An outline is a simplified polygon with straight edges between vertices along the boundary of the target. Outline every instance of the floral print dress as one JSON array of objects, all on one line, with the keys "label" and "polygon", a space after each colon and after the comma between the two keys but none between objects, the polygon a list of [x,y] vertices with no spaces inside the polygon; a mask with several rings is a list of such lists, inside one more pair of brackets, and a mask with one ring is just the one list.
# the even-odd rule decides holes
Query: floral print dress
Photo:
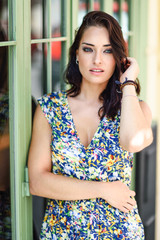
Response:
[{"label": "floral print dress", "polygon": [[[52,140],[51,144],[52,160],[52,171],[53,173],[83,180],[108,182],[120,180],[128,186],[130,186],[131,180],[131,174],[133,154],[123,150],[119,143],[119,136],[120,114],[119,112],[114,120],[105,117],[101,120],[97,129],[88,147],[84,147],[81,143],[75,127],[70,109],[68,103],[66,91],[60,91],[45,95],[38,100],[42,110],[52,129]],[[109,240],[121,239],[126,240],[139,240],[144,239],[144,232],[142,223],[136,205],[133,210],[126,214],[108,204],[104,199],[97,198],[91,199],[71,201],[48,199],[48,203],[46,209],[41,231],[40,238],[42,240],[50,239],[59,240]]]}]

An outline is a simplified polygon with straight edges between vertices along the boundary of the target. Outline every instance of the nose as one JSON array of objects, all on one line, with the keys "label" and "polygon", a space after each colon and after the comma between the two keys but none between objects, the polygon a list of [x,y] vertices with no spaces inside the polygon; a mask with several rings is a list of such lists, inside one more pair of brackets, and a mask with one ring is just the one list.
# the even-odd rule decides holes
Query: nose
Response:
[{"label": "nose", "polygon": [[101,52],[97,52],[99,51],[95,52],[94,59],[95,60],[93,60],[95,65],[98,65],[102,63],[102,59]]}]

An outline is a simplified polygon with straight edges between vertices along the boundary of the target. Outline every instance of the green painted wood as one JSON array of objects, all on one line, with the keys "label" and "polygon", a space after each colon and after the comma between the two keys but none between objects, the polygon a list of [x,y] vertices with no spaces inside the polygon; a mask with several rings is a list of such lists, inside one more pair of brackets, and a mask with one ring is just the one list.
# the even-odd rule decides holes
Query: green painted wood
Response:
[{"label": "green painted wood", "polygon": [[[130,5],[130,9],[132,9],[132,11],[130,11],[130,28],[133,33],[133,35],[129,40],[129,55],[136,58],[138,61],[139,55],[138,43],[139,41],[139,16],[140,10],[139,5],[137,0],[133,1],[131,1]],[[132,172],[131,185],[131,189],[134,190],[135,190],[136,172],[136,167],[135,154],[134,156],[133,167]]]},{"label": "green painted wood", "polygon": [[[15,34],[15,39],[13,39],[17,41],[17,46],[10,51],[10,66],[13,65],[12,72],[9,71],[9,86],[10,108],[10,147],[11,173],[11,203],[12,225],[12,238],[15,240],[20,239],[20,210],[19,206],[21,206],[21,189],[22,177],[20,171],[21,167],[20,156],[22,155],[20,146],[22,141],[19,133],[21,129],[23,133],[22,128],[19,123],[19,117],[20,113],[19,110],[20,108],[19,103],[18,84],[18,80],[21,74],[21,81],[20,85],[21,85],[23,76],[23,20],[22,22],[23,16],[23,2],[19,3],[14,1],[14,7],[15,29],[16,29]],[[21,19],[19,23],[17,22],[18,18]],[[15,14],[19,11],[19,15]],[[21,53],[19,52],[21,48]],[[11,74],[13,73],[13,77]],[[21,31],[21,36],[20,34]],[[22,115],[23,117],[23,112]]]},{"label": "green painted wood", "polygon": [[[15,176],[14,172],[15,166],[15,161],[14,163],[15,156],[14,145],[15,147],[14,136],[14,95],[13,88],[15,77],[15,71],[14,66],[13,59],[15,59],[15,48],[16,47],[11,45],[8,48],[8,71],[9,91],[9,124],[10,144],[10,189],[11,209],[11,219],[12,239],[15,240],[16,238],[16,209],[15,188]],[[9,18],[7,19],[9,20],[8,25],[9,25],[8,32],[8,38],[9,38],[8,45],[13,41],[15,46],[16,44],[15,37],[15,25],[16,27],[15,20],[15,15],[13,15],[13,11],[15,14],[15,1],[8,1]],[[1,45],[2,47],[2,42]]]},{"label": "green painted wood", "polygon": [[5,42],[0,42],[0,47],[8,46],[12,46],[16,45],[16,41],[3,41]]},{"label": "green painted wood", "polygon": [[113,11],[113,0],[107,0],[107,1],[105,0],[101,0],[101,10],[107,12],[107,13],[112,15]]},{"label": "green painted wood", "polygon": [[140,22],[139,47],[139,59],[138,59],[140,67],[140,71],[139,78],[141,83],[142,89],[141,95],[143,100],[147,99],[146,98],[147,92],[147,44],[148,28],[148,24],[147,26],[148,20],[148,2],[147,0],[143,0],[139,2],[140,6],[140,10],[141,8],[140,15]]},{"label": "green painted wood", "polygon": [[[24,127],[23,132],[23,138],[24,140],[22,148],[23,150],[23,154],[21,157],[23,162],[22,165],[22,169],[20,169],[20,170],[23,177],[22,187],[24,182],[26,185],[28,182],[27,162],[28,156],[28,152],[30,143],[31,135],[32,118],[31,89],[31,46],[30,42],[31,34],[31,0],[26,1],[24,0],[23,3],[23,14],[24,24],[23,22],[24,36],[23,43],[24,49],[24,53],[23,60],[24,58],[23,75],[23,92],[20,88],[22,100],[22,102],[24,97],[24,117],[23,122],[24,120],[23,127]],[[20,209],[21,215],[21,219],[20,219],[22,227],[21,225],[21,234],[20,239],[25,240],[33,239],[33,233],[32,212],[32,197],[30,196],[23,196],[23,192],[22,191],[21,198],[22,204]],[[23,223],[23,222],[25,222],[25,227]],[[23,190],[21,186],[21,191]],[[18,110],[21,111],[21,109]],[[26,186],[29,187],[29,185]],[[26,190],[29,191],[29,189]],[[21,118],[20,121],[21,123]]]},{"label": "green painted wood", "polygon": [[42,43],[46,43],[60,41],[65,41],[68,39],[65,37],[55,37],[57,38],[52,38],[38,39],[31,40],[31,44]]},{"label": "green painted wood", "polygon": [[[62,42],[61,45],[62,49],[61,62],[61,74],[60,79],[61,85],[61,89],[63,89],[66,87],[65,84],[63,74],[67,64],[68,60],[68,52],[71,44],[72,38],[71,24],[72,20],[72,10],[73,6],[76,7],[78,6],[74,4],[77,2],[74,3],[70,0],[61,0],[61,25],[63,26],[61,30],[62,34],[66,37],[66,41]],[[72,5],[73,4],[75,5]],[[73,29],[73,26],[72,27]]]},{"label": "green painted wood", "polygon": [[9,103],[10,125],[10,162],[11,196],[11,204],[12,226],[12,240],[25,240],[32,239],[32,201],[31,197],[24,197],[22,190],[23,184],[25,181],[25,171],[24,171],[26,164],[31,132],[31,98],[30,75],[30,66],[31,62],[30,57],[30,9],[30,1],[24,1],[18,0],[16,1],[9,1],[9,38],[16,42],[16,46],[9,46]]},{"label": "green painted wood", "polygon": [[132,11],[130,11],[131,19],[131,29],[134,35],[133,36],[130,40],[130,52],[131,56],[134,56],[138,61],[140,68],[140,72],[139,77],[142,89],[141,92],[141,97],[144,101],[146,98],[146,91],[147,67],[147,58],[146,54],[147,44],[147,33],[148,25],[147,27],[148,11],[148,1],[143,0],[139,1],[135,0],[131,2],[131,7]]},{"label": "green painted wood", "polygon": [[[71,0],[71,5],[70,3],[71,7],[71,11],[70,9],[71,13],[71,17],[70,26],[71,33],[70,40],[71,40],[70,42],[70,46],[71,44],[74,39],[75,35],[75,31],[77,30],[78,26],[78,14],[79,4],[79,0]],[[67,32],[69,31],[68,29]]]},{"label": "green painted wood", "polygon": [[[147,33],[148,25],[147,27],[148,7],[148,1],[144,0],[138,1],[140,0],[133,0],[135,1],[130,1],[130,13],[129,11],[130,17],[130,28],[132,33],[133,31],[133,35],[130,37],[129,44],[129,50],[130,56],[132,56],[136,58],[139,64],[140,69],[140,73],[138,77],[140,81],[141,85],[141,94],[140,98],[144,100],[146,99],[146,94],[147,80],[146,82],[147,76],[147,58],[146,54],[147,44]],[[134,167],[132,173],[132,184],[131,182],[132,189],[135,189],[136,174],[135,170],[136,166],[136,160],[134,160]]]},{"label": "green painted wood", "polygon": [[15,47],[11,47],[11,45],[8,49],[8,57],[9,61],[8,65],[9,69],[8,75],[9,79],[9,118],[10,116],[9,125],[10,143],[10,190],[11,208],[11,220],[12,238],[13,240],[16,239],[16,214],[15,207],[16,205],[15,200],[16,202],[15,195],[15,176],[14,171],[15,167],[14,158],[15,160],[14,143],[14,103],[14,95],[13,91],[10,90],[13,89],[13,88],[15,76],[15,72],[14,70],[12,58],[13,60],[15,57]]},{"label": "green painted wood", "polygon": [[88,11],[93,11],[94,9],[94,0],[89,0],[89,7]]},{"label": "green painted wood", "polygon": [[[46,88],[46,93],[48,93],[52,91],[52,67],[51,50],[51,42],[48,42],[47,45],[47,69],[46,67],[47,71]],[[46,6],[47,22],[47,38],[49,38],[49,40],[52,36],[52,32],[51,17],[51,13],[52,9],[51,0],[47,0],[49,1],[45,1]],[[43,20],[44,22],[44,19]]]}]

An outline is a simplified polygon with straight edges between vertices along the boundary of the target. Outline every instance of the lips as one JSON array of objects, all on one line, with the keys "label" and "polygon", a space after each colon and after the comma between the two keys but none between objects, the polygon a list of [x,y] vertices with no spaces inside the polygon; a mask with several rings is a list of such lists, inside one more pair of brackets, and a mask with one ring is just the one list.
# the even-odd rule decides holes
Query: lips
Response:
[{"label": "lips", "polygon": [[99,73],[104,72],[104,70],[99,68],[94,68],[89,70],[94,73]]},{"label": "lips", "polygon": [[104,70],[100,68],[92,68],[91,70],[90,68],[90,73],[95,76],[101,76],[102,73],[103,75]]}]

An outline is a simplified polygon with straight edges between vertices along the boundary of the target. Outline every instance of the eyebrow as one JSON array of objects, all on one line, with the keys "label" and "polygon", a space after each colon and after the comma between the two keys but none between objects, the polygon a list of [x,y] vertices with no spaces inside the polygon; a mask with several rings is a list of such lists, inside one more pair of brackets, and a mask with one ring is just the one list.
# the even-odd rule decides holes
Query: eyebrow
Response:
[{"label": "eyebrow", "polygon": [[[91,46],[96,46],[94,45],[86,42],[82,42],[82,44],[83,44]],[[103,45],[103,47],[107,47],[112,45],[110,44],[107,44]]]}]

